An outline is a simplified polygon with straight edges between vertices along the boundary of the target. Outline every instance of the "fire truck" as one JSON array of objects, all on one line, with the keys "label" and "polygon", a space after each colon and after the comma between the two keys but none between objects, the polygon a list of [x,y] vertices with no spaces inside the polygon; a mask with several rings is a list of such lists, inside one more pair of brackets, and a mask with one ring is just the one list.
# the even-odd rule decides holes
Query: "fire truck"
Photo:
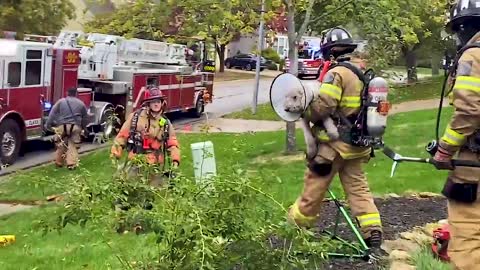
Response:
[{"label": "fire truck", "polygon": [[[141,107],[146,86],[158,86],[167,97],[168,106],[166,113],[179,111],[188,113],[194,117],[200,117],[206,104],[212,102],[214,73],[196,71],[185,62],[187,50],[185,45],[138,39],[128,39],[118,36],[94,33],[70,32],[66,31],[55,38],[30,35],[29,40],[40,39],[38,42],[0,39],[0,161],[4,164],[13,164],[18,157],[24,143],[28,140],[50,140],[54,134],[45,128],[45,123],[53,104],[66,95],[67,90],[72,87],[77,87],[80,98],[88,108],[90,119],[86,132],[89,138],[102,141],[113,135],[116,128],[122,124],[128,114]],[[114,122],[112,116],[119,120]]]},{"label": "fire truck", "polygon": [[[299,46],[298,51],[298,78],[313,77],[317,78],[319,75],[324,61],[321,53],[320,46],[321,39],[313,37],[307,38],[304,37],[303,43]],[[284,72],[288,72],[289,67],[291,62],[287,58],[285,62]]]}]

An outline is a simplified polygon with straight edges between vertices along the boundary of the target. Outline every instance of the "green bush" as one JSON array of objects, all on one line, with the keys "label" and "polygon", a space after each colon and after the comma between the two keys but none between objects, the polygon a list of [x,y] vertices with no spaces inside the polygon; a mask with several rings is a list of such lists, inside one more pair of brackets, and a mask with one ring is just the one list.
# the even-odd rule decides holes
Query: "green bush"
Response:
[{"label": "green bush", "polygon": [[274,71],[278,70],[278,68],[277,64],[276,64],[272,62],[271,62],[267,64],[267,69],[270,70],[276,70]]},{"label": "green bush", "polygon": [[280,63],[281,59],[279,55],[276,51],[271,48],[268,48],[262,51],[262,55],[265,59],[270,60],[276,63]]},{"label": "green bush", "polygon": [[[144,178],[130,179],[121,168],[112,178],[95,179],[87,170],[76,176],[64,198],[59,214],[45,217],[37,223],[47,234],[52,231],[63,231],[65,226],[81,226],[87,229],[93,227],[107,231],[114,229],[119,233],[126,231],[132,231],[138,234],[149,234],[153,236],[147,248],[155,249],[157,253],[145,258],[125,258],[119,253],[119,260],[126,262],[135,259],[137,267],[128,267],[132,269],[232,269],[311,269],[326,260],[326,251],[335,248],[345,248],[338,242],[314,235],[311,231],[301,229],[287,222],[285,217],[287,209],[271,195],[260,189],[261,178],[249,176],[244,170],[233,168],[230,172],[221,175],[210,181],[198,183],[194,179],[180,175],[170,180],[163,189],[156,189],[146,185],[148,181]],[[118,202],[129,211],[115,210],[112,206],[113,202]],[[146,171],[153,169],[141,164]]]}]

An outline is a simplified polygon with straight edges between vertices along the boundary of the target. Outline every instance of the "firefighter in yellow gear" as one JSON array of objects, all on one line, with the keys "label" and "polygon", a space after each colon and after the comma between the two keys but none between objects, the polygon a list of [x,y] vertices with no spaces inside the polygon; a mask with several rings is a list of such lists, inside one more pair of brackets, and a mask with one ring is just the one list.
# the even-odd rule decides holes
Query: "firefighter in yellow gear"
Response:
[{"label": "firefighter in yellow gear", "polygon": [[448,247],[448,253],[455,270],[475,270],[480,269],[480,201],[478,197],[479,190],[478,185],[480,178],[480,169],[467,167],[453,167],[451,162],[453,155],[458,154],[458,159],[476,161],[480,160],[480,12],[479,1],[468,0],[457,3],[452,7],[450,20],[447,25],[447,29],[456,35],[458,51],[457,60],[454,64],[453,85],[453,97],[454,114],[439,142],[439,146],[434,157],[434,163],[437,169],[451,169],[442,192],[448,199],[448,218],[451,237]]},{"label": "firefighter in yellow gear", "polygon": [[[180,151],[174,128],[171,122],[167,119],[163,113],[166,105],[166,97],[158,88],[153,87],[149,89],[142,89],[145,93],[145,97],[143,102],[144,106],[139,110],[130,114],[123,125],[114,141],[111,151],[111,157],[119,159],[122,155],[125,148],[128,153],[128,158],[132,160],[139,155],[143,155],[147,164],[163,166],[165,163],[166,155],[169,154],[171,159],[173,168],[179,167],[180,161]],[[158,173],[154,173],[149,176],[151,185],[157,187],[164,185],[163,174]],[[140,173],[140,165],[132,169],[134,174]]]},{"label": "firefighter in yellow gear", "polygon": [[[363,168],[370,158],[371,148],[354,146],[345,142],[341,139],[330,139],[320,121],[339,112],[349,119],[354,119],[359,112],[361,105],[361,94],[363,83],[351,69],[343,66],[334,66],[325,76],[318,94],[309,106],[303,116],[304,119],[313,124],[311,131],[316,136],[317,146],[316,156],[308,158],[308,168],[305,173],[303,193],[289,209],[289,218],[300,226],[309,227],[314,225],[318,219],[324,197],[335,175],[339,175],[340,180],[345,191],[353,215],[357,220],[363,236],[368,246],[376,248],[380,247],[382,242],[382,225],[380,215],[371,194]],[[323,55],[327,58],[338,59],[342,56],[353,52],[357,46],[353,41],[349,32],[342,28],[336,27],[331,29],[324,35],[321,48]]]}]

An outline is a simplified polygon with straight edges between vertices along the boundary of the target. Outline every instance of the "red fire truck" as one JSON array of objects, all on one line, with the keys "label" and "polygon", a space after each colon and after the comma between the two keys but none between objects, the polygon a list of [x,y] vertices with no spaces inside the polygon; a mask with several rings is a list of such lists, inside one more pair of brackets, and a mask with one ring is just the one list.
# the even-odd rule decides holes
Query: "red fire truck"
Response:
[{"label": "red fire truck", "polygon": [[112,119],[113,114],[117,115],[121,124],[129,113],[141,106],[145,87],[151,85],[158,86],[167,97],[168,105],[167,112],[181,111],[188,112],[195,117],[200,117],[206,104],[210,102],[213,95],[213,73],[194,71],[185,61],[186,46],[177,44],[136,39],[127,39],[117,36],[92,33],[86,34],[79,32],[63,32],[55,39],[55,43],[0,39],[0,161],[4,164],[13,164],[17,158],[23,143],[28,140],[40,139],[45,140],[51,139],[52,133],[44,129],[44,124],[53,104],[65,95],[69,87],[78,87],[80,99],[84,101],[91,117],[88,129],[91,138],[106,138],[112,135],[116,124]]},{"label": "red fire truck", "polygon": [[[321,52],[320,47],[321,39],[314,37],[303,37],[304,40],[298,50],[298,77],[302,79],[302,78],[307,77],[313,77],[317,78],[320,74],[322,65],[324,61]],[[285,62],[284,72],[288,72],[290,65],[290,60],[287,58]]]}]

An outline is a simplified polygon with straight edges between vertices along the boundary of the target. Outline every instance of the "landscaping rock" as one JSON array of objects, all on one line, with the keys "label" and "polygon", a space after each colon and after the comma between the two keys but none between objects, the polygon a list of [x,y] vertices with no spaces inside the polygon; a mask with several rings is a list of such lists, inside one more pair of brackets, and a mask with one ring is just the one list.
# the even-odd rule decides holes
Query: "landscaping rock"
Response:
[{"label": "landscaping rock", "polygon": [[428,223],[422,228],[423,232],[424,233],[430,237],[433,237],[433,231],[442,226],[438,223]]},{"label": "landscaping rock", "polygon": [[397,194],[393,193],[388,193],[390,194],[386,194],[385,197],[385,198],[389,199],[387,198],[400,198],[401,196]]},{"label": "landscaping rock", "polygon": [[414,231],[401,233],[400,236],[404,239],[415,242],[416,243],[420,245],[424,245],[432,243],[432,236],[425,234],[422,228],[416,228]]},{"label": "landscaping rock", "polygon": [[420,198],[428,198],[441,197],[442,195],[436,193],[426,192],[422,192],[418,194]]},{"label": "landscaping rock", "polygon": [[396,261],[390,265],[390,270],[413,270],[417,269],[415,267],[404,262],[398,261]]},{"label": "landscaping rock", "polygon": [[386,252],[390,254],[395,251],[404,251],[409,253],[413,253],[417,251],[420,247],[417,243],[404,239],[398,239],[396,240],[385,240],[383,246],[382,244],[382,249]]},{"label": "landscaping rock", "polygon": [[389,258],[389,259],[392,263],[396,261],[408,261],[411,257],[410,253],[405,251],[398,250],[394,250],[390,253]]}]

